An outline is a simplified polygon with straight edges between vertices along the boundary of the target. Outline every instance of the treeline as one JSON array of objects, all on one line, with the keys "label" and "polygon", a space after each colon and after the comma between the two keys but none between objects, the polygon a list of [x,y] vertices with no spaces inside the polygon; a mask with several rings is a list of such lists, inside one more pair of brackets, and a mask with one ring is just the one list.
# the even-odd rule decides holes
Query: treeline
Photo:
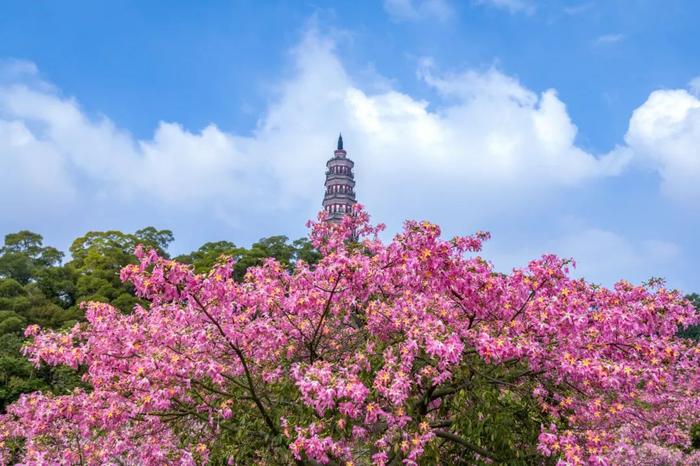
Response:
[{"label": "treeline", "polygon": [[[136,262],[133,252],[137,244],[156,249],[162,255],[169,257],[167,250],[174,238],[171,231],[148,227],[132,233],[116,231],[99,231],[89,232],[73,241],[69,249],[70,257],[66,262],[64,253],[53,247],[44,245],[42,236],[27,230],[6,235],[0,254],[0,413],[22,393],[39,390],[66,393],[81,383],[79,375],[67,368],[34,368],[22,355],[20,350],[24,341],[23,333],[26,326],[32,324],[54,329],[69,328],[84,317],[79,304],[85,301],[107,302],[128,313],[138,301],[130,286],[120,282],[119,272],[125,265]],[[289,268],[299,259],[314,264],[320,257],[306,238],[291,241],[285,236],[271,236],[260,240],[248,248],[240,247],[229,241],[209,242],[193,252],[173,258],[179,261],[190,264],[199,272],[207,271],[223,254],[237,259],[234,274],[238,281],[242,279],[248,267],[260,264],[265,258],[273,257]]]}]

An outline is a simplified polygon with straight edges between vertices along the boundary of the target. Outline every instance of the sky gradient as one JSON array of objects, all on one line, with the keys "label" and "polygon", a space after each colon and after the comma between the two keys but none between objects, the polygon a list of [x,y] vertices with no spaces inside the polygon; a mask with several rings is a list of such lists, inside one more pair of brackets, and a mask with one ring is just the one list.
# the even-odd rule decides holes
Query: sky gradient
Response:
[{"label": "sky gradient", "polygon": [[697,52],[699,4],[689,1],[536,2],[525,0],[386,0],[382,2],[256,2],[252,1],[156,2],[117,1],[108,7],[88,1],[30,2],[9,0],[0,15],[0,235],[26,228],[43,234],[47,243],[66,250],[72,238],[94,229],[132,230],[148,225],[174,230],[173,253],[190,251],[206,241],[227,239],[243,246],[270,234],[305,235],[304,223],[320,209],[325,165],[340,130],[356,169],[358,199],[393,235],[406,218],[428,219],[441,225],[448,236],[486,230],[493,234],[484,255],[502,269],[522,265],[548,251],[575,258],[580,276],[608,285],[622,277],[638,283],[654,275],[687,292],[700,291],[698,232],[700,227],[700,56]]}]

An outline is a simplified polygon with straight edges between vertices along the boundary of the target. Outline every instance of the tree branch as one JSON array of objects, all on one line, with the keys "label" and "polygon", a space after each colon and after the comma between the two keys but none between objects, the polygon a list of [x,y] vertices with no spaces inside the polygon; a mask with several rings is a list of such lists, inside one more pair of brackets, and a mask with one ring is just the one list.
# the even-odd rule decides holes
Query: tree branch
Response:
[{"label": "tree branch", "polygon": [[448,431],[440,430],[434,430],[435,435],[438,437],[459,445],[469,450],[493,461],[497,462],[501,461],[499,457],[492,453],[482,448],[472,444],[464,439]]},{"label": "tree branch", "polygon": [[238,357],[242,365],[248,385],[247,388],[251,395],[255,404],[260,412],[267,426],[275,436],[279,436],[280,433],[275,424],[267,412],[258,395],[255,389],[253,380],[245,358],[241,350],[236,345],[231,342],[220,325],[207,310],[205,306],[201,302],[196,295],[192,294],[193,298],[202,311],[207,317],[217,328],[221,335]]}]

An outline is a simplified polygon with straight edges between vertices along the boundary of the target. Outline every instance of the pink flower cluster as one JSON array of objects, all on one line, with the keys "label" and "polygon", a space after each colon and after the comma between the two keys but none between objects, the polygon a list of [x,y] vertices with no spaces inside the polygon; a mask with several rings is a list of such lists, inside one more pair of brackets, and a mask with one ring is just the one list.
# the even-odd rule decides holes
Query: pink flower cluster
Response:
[{"label": "pink flower cluster", "polygon": [[[569,261],[548,255],[508,274],[496,273],[490,263],[477,255],[487,234],[443,240],[438,226],[425,222],[406,222],[403,232],[386,245],[377,238],[382,227],[371,226],[367,214],[361,208],[338,225],[324,222],[324,213],[311,226],[311,239],[324,258],[313,267],[300,261],[291,274],[272,259],[248,271],[243,284],[232,280],[232,262],[225,259],[207,275],[196,275],[189,267],[138,249],[139,264],[126,267],[121,274],[149,304],[125,316],[107,304],[93,303],[86,307],[86,322],[65,333],[27,329],[33,341],[25,350],[33,363],[64,364],[83,370],[90,389],[62,397],[36,393],[22,397],[0,420],[0,460],[9,461],[12,442],[24,440],[17,459],[24,464],[193,464],[206,462],[217,439],[253,419],[299,463],[388,464],[396,460],[411,466],[446,442],[496,462],[498,453],[470,445],[453,423],[462,415],[453,399],[477,377],[533,400],[547,419],[538,440],[538,453],[555,458],[563,465],[591,464],[608,465],[665,455],[685,462],[691,424],[700,422],[700,347],[676,337],[677,329],[698,322],[696,312],[678,293],[659,286],[636,286],[623,281],[610,290],[568,276]],[[475,358],[488,367],[503,369],[482,374],[472,366]]]}]

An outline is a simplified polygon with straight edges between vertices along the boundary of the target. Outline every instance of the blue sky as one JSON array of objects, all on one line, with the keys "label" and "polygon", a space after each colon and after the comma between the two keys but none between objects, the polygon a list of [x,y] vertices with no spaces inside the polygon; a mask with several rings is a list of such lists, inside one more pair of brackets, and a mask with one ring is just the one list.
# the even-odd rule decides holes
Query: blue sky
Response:
[{"label": "blue sky", "polygon": [[358,196],[375,218],[396,231],[404,218],[426,218],[441,224],[448,235],[488,229],[494,235],[485,254],[504,270],[550,251],[578,259],[578,273],[605,285],[624,277],[637,282],[658,275],[686,291],[700,290],[698,234],[700,190],[700,63],[697,1],[669,1],[389,0],[373,2],[233,1],[181,2],[31,2],[5,1],[0,23],[0,233],[27,228],[43,233],[48,243],[66,249],[71,239],[91,229],[133,230],[148,224],[175,230],[174,252],[187,251],[208,240],[228,239],[243,245],[269,234],[304,235],[304,223],[320,206],[325,161],[331,154],[338,130],[343,130],[349,155],[357,162]]}]

